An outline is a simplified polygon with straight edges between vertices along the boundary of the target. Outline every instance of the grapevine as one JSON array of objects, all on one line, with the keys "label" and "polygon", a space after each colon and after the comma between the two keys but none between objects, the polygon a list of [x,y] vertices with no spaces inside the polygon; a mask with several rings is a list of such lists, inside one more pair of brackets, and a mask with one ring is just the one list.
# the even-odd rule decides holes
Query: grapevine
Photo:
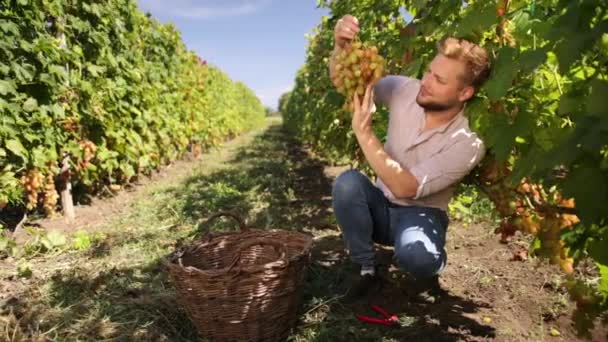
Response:
[{"label": "grapevine", "polygon": [[[280,108],[288,128],[315,148],[319,154],[334,160],[357,160],[357,146],[349,126],[342,124],[342,97],[334,96],[336,79],[328,79],[326,56],[330,56],[334,42],[333,30],[338,19],[347,14],[357,17],[362,40],[374,43],[386,58],[386,73],[421,78],[425,67],[436,54],[436,43],[446,36],[462,37],[484,46],[493,58],[490,78],[467,105],[465,111],[472,129],[483,139],[488,149],[487,157],[472,173],[470,180],[491,199],[501,219],[496,231],[505,242],[518,230],[534,237],[530,250],[562,268],[570,280],[568,286],[573,297],[585,311],[583,321],[608,314],[608,244],[608,167],[607,130],[608,106],[604,96],[608,91],[608,4],[600,1],[508,0],[460,2],[443,1],[409,2],[383,0],[366,7],[353,0],[336,2],[321,0],[319,4],[330,9],[331,17],[321,22],[317,34],[311,39],[306,62],[297,76],[294,89],[282,97]],[[599,273],[598,283],[581,284],[576,266],[584,259],[590,259]],[[379,108],[373,124],[381,139],[385,138],[387,127],[387,108]],[[403,5],[414,17],[402,17]]]},{"label": "grapevine", "polygon": [[72,170],[58,175],[62,188],[67,182],[85,192],[95,194],[108,186],[118,189],[142,175],[148,175],[174,160],[184,156],[189,145],[194,144],[204,149],[261,124],[265,116],[263,106],[251,89],[230,79],[226,74],[186,48],[177,29],[172,24],[162,24],[141,12],[134,0],[118,0],[100,3],[71,0],[56,2],[33,0],[10,2],[0,7],[0,33],[3,43],[0,47],[0,136],[0,208],[36,210],[40,205],[50,215],[57,203],[53,166],[61,163],[60,156],[71,155]]}]

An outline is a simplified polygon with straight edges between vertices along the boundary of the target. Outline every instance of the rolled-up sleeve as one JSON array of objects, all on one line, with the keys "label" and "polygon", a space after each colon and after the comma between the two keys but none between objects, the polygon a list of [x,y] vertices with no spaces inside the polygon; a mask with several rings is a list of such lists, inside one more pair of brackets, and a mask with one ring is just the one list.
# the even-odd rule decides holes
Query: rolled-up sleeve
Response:
[{"label": "rolled-up sleeve", "polygon": [[390,75],[384,77],[378,81],[374,87],[374,103],[381,105],[390,106],[395,90],[402,86],[411,80],[410,78],[404,76]]},{"label": "rolled-up sleeve", "polygon": [[[453,144],[447,148],[433,155],[429,158],[409,168],[409,170],[417,180],[418,184],[417,192],[414,200],[431,195],[459,181],[471,171],[481,160],[485,153],[485,147],[482,141],[474,135],[470,135],[458,140]],[[455,135],[462,134],[469,135],[466,133],[460,132],[456,132]]]}]

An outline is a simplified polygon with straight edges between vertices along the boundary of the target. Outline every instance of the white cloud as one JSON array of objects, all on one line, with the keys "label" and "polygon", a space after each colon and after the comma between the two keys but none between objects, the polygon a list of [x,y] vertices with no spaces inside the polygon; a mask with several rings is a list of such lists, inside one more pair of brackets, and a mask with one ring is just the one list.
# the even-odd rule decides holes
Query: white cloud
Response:
[{"label": "white cloud", "polygon": [[231,17],[251,14],[256,12],[269,4],[273,0],[237,0],[229,1],[207,0],[174,0],[170,1],[164,0],[138,0],[138,4],[144,11],[148,11],[157,16],[166,16],[186,18],[203,19],[221,17]]}]

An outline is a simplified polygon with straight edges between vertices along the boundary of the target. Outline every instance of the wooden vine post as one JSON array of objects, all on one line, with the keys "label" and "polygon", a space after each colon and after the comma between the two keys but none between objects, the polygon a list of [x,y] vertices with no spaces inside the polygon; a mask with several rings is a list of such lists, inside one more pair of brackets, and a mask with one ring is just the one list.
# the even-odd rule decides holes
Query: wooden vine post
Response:
[{"label": "wooden vine post", "polygon": [[61,165],[60,177],[61,181],[60,189],[61,193],[60,192],[63,214],[68,222],[73,222],[75,219],[75,214],[72,195],[71,188],[71,175],[70,158],[69,153],[64,153]]}]

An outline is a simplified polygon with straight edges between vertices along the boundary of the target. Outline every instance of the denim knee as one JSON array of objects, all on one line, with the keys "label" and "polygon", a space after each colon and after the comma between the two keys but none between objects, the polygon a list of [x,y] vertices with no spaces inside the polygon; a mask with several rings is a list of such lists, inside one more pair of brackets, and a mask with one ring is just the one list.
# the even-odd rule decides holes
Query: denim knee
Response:
[{"label": "denim knee", "polygon": [[410,274],[416,278],[429,278],[438,274],[443,270],[447,258],[444,250],[439,253],[435,253],[428,251],[425,245],[422,241],[415,241],[400,247],[395,247],[394,256],[399,267],[404,271]]},{"label": "denim knee", "polygon": [[363,195],[363,191],[364,182],[369,180],[357,170],[347,170],[338,176],[335,181],[332,191],[332,196],[334,207],[337,205],[342,205],[355,198]]}]

